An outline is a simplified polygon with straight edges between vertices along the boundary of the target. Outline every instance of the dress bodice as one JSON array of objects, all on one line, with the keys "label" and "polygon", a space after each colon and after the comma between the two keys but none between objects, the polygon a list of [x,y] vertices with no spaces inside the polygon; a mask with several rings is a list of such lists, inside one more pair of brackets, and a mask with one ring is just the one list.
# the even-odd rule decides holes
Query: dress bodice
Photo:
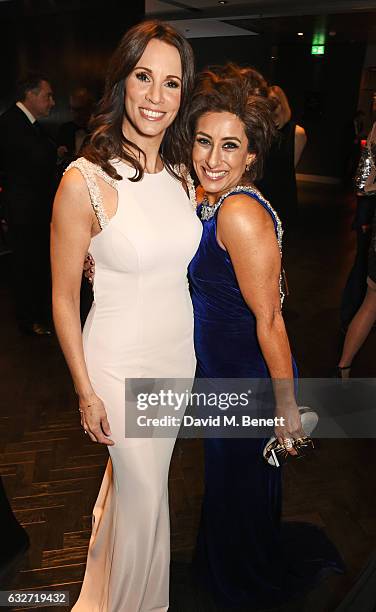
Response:
[{"label": "dress bodice", "polygon": [[[149,282],[166,291],[173,283],[186,286],[186,269],[198,245],[201,232],[200,224],[194,213],[192,205],[179,181],[169,174],[166,168],[155,174],[144,173],[143,178],[137,182],[127,180],[134,175],[134,169],[121,161],[112,162],[122,180],[111,179],[102,169],[82,157],[69,166],[78,168],[84,175],[91,197],[91,202],[102,231],[91,238],[90,253],[94,256],[96,267],[94,286],[95,302],[105,298],[104,294],[110,287],[112,297],[114,291],[122,289],[128,293],[124,298],[129,299],[130,281],[139,282],[141,277],[145,288]],[[99,176],[117,190],[117,210],[112,217],[108,218],[96,177]]]},{"label": "dress bodice", "polygon": [[[203,226],[203,234],[199,248],[189,267],[189,275],[195,315],[200,318],[238,324],[247,323],[254,318],[241,293],[229,254],[217,243],[217,220],[219,209],[226,198],[237,193],[249,195],[250,205],[260,205],[267,210],[272,217],[281,254],[282,252],[282,226],[277,214],[259,191],[252,187],[240,186],[223,195],[214,206],[206,206],[202,204],[198,209],[198,214],[201,218]],[[281,301],[284,296],[281,286]]]},{"label": "dress bodice", "polygon": [[[238,193],[249,195],[249,206],[261,206],[266,209],[273,219],[277,240],[281,251],[282,245],[282,228],[278,216],[260,193],[254,187],[240,186],[223,195],[213,207],[202,204],[198,209],[198,214],[202,219],[203,233],[199,248],[189,266],[189,275],[195,322],[195,345],[197,361],[197,376],[209,378],[213,377],[234,378],[263,377],[268,376],[268,370],[259,345],[256,332],[256,318],[243,298],[229,254],[217,243],[217,218],[219,210],[225,198]],[[281,288],[281,300],[283,293]]]},{"label": "dress bodice", "polygon": [[[165,169],[155,174],[145,174],[139,182],[128,181],[134,174],[134,169],[121,161],[112,162],[122,179],[114,181],[93,164],[82,158],[73,164],[84,175],[91,197],[91,201],[101,229],[99,233],[92,237],[89,249],[95,261],[94,304],[84,329],[84,335],[108,361],[113,371],[113,355],[116,355],[119,376],[145,376],[145,372],[157,373],[183,372],[183,368],[176,367],[180,357],[184,358],[184,350],[193,357],[193,315],[187,280],[187,268],[199,244],[202,229],[193,207],[180,181],[174,177]],[[100,190],[100,178],[109,183],[117,190],[117,210],[111,218],[107,216]]]}]

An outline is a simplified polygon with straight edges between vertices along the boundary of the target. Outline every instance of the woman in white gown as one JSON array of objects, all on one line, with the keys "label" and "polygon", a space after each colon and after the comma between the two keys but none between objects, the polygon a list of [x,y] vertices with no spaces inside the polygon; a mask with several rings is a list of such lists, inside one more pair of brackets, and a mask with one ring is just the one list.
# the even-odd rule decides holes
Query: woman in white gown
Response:
[{"label": "woman in white gown", "polygon": [[[125,378],[193,378],[195,369],[192,308],[186,276],[188,265],[199,245],[201,226],[182,183],[174,173],[174,166],[182,162],[181,152],[184,148],[185,113],[193,81],[193,56],[188,42],[169,26],[155,22],[145,22],[129,30],[123,38],[111,62],[104,97],[93,121],[93,135],[83,157],[73,163],[64,176],[55,199],[52,227],[52,258],[54,319],[57,333],[78,395],[82,426],[93,441],[108,444],[110,457],[93,514],[93,527],[81,595],[73,609],[77,612],[162,612],[168,609],[169,585],[169,518],[167,485],[170,460],[175,439],[128,438],[125,429]],[[93,254],[96,264],[93,305],[81,337],[79,309],[79,293],[83,262],[88,249]]]}]

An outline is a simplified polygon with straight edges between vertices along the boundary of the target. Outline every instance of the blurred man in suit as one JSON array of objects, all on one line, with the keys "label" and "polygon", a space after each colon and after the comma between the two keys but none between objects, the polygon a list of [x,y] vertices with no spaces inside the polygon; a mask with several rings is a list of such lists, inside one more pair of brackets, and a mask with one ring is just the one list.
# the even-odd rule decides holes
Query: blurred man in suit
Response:
[{"label": "blurred man in suit", "polygon": [[22,332],[39,336],[51,334],[50,323],[50,279],[49,256],[49,229],[52,205],[56,184],[56,161],[57,153],[56,144],[51,140],[38,120],[47,117],[55,104],[50,83],[43,75],[29,74],[17,84],[17,102],[0,117],[0,169],[4,174],[4,196],[5,212],[9,227],[14,266],[13,279],[17,321]]}]

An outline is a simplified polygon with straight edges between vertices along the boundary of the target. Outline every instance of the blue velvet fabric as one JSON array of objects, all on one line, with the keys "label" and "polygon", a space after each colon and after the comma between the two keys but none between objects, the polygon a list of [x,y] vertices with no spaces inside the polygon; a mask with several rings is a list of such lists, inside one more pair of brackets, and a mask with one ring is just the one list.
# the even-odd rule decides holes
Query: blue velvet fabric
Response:
[{"label": "blue velvet fabric", "polygon": [[[207,439],[205,441],[205,487],[200,528],[194,562],[198,575],[220,605],[227,607],[245,606],[256,610],[279,604],[300,593],[329,570],[342,571],[343,564],[336,550],[320,529],[311,525],[293,523],[281,524],[281,469],[269,466],[261,456],[266,439]],[[216,227],[218,210],[211,219],[203,222],[203,234],[199,248],[189,267],[189,275],[195,322],[195,347],[197,359],[197,378],[264,378],[270,376],[257,339],[255,317],[243,299],[229,255],[216,242]],[[277,220],[258,193],[246,189],[250,206],[262,205],[272,216],[277,231]]]}]

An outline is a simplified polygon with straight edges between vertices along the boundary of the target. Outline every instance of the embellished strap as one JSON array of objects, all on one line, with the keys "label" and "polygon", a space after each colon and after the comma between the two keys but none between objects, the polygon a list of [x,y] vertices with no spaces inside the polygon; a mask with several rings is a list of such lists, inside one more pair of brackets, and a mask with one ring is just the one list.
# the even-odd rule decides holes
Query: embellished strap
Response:
[{"label": "embellished strap", "polygon": [[188,171],[185,177],[185,178],[188,190],[189,198],[192,205],[195,210],[197,208],[196,189],[192,177]]},{"label": "embellished strap", "polygon": [[213,216],[223,202],[225,198],[238,193],[245,193],[257,199],[269,212],[274,220],[276,231],[277,239],[281,255],[282,255],[282,239],[283,233],[282,224],[277,213],[270,204],[268,200],[266,200],[259,190],[254,187],[239,185],[221,196],[213,206],[203,206],[201,216],[202,220],[207,220]]},{"label": "embellished strap", "polygon": [[187,186],[189,199],[194,209],[196,210],[197,206],[196,191],[193,179],[184,164],[178,164],[173,167],[176,174],[184,180]]},{"label": "embellished strap", "polygon": [[66,168],[65,172],[72,168],[78,169],[84,177],[89,193],[92,206],[98,221],[99,225],[102,230],[108,225],[109,219],[104,208],[102,195],[95,177],[96,174],[117,190],[117,181],[109,176],[100,166],[91,162],[83,157],[81,157],[74,161]]},{"label": "embellished strap", "polygon": [[[276,235],[281,257],[282,259],[282,242],[283,230],[281,221],[277,213],[270,204],[268,200],[266,200],[259,190],[254,187],[238,185],[237,187],[233,188],[229,191],[221,196],[214,206],[202,206],[201,217],[204,220],[209,220],[219,208],[225,198],[238,193],[245,193],[258,200],[261,205],[269,211],[273,219],[275,226]],[[282,268],[279,281],[280,299],[282,306],[287,290],[287,284],[285,278],[285,273]]]}]

